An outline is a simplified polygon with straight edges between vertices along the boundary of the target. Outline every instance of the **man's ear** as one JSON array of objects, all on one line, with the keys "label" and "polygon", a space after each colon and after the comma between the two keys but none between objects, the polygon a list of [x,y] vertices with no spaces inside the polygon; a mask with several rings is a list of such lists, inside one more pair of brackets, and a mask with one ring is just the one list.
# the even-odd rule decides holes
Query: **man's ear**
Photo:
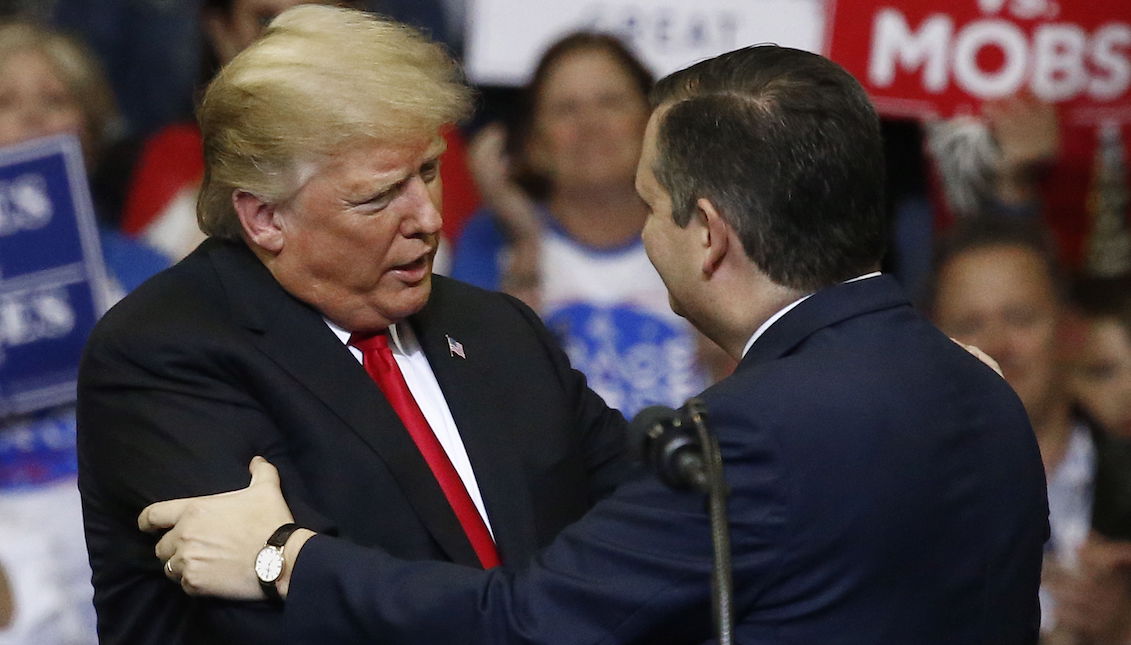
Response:
[{"label": "man's ear", "polygon": [[699,198],[696,202],[696,214],[699,218],[704,228],[704,238],[703,243],[706,251],[701,269],[705,275],[712,276],[719,268],[729,252],[730,235],[731,227],[708,198]]},{"label": "man's ear", "polygon": [[240,221],[245,236],[253,244],[272,254],[277,254],[284,248],[284,237],[279,214],[274,204],[269,204],[253,194],[242,190],[234,190],[233,195],[233,205]]}]

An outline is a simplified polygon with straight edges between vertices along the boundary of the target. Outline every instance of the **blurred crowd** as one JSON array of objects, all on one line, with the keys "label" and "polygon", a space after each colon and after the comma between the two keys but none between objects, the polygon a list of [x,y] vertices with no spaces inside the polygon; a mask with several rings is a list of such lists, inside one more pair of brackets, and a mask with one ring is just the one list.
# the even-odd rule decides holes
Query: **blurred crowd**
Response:
[{"label": "blurred crowd", "polygon": [[[1038,438],[1048,481],[1051,531],[1042,586],[1042,632],[1048,643],[1131,644],[1131,244],[1126,135],[1116,123],[1098,128],[1087,169],[1064,154],[1066,144],[1055,106],[1021,96],[985,105],[980,115],[933,123],[887,122],[891,242],[887,266],[946,334],[989,353],[1023,402]],[[733,369],[732,361],[669,309],[666,290],[644,253],[639,235],[648,211],[635,193],[634,174],[649,110],[650,71],[613,36],[575,32],[545,50],[526,88],[483,88],[482,114],[450,131],[443,161],[445,239],[438,270],[487,289],[509,291],[539,312],[596,391],[628,416],[652,404],[678,405]],[[0,10],[0,146],[67,132],[81,141],[115,298],[188,253],[203,239],[194,214],[203,166],[199,131],[192,119],[192,103],[201,86],[294,0],[47,2],[7,1]],[[75,479],[74,407],[67,405],[0,421],[0,643],[95,643],[93,610]],[[459,52],[462,1],[356,2],[418,26]]]}]

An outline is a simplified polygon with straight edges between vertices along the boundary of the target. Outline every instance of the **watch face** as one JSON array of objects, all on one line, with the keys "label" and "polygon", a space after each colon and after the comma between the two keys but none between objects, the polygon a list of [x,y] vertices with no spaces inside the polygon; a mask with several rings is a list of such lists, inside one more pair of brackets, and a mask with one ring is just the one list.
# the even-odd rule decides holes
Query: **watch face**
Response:
[{"label": "watch face", "polygon": [[255,561],[255,572],[260,581],[266,583],[273,583],[279,578],[282,572],[284,561],[282,549],[278,547],[266,546],[259,551]]}]

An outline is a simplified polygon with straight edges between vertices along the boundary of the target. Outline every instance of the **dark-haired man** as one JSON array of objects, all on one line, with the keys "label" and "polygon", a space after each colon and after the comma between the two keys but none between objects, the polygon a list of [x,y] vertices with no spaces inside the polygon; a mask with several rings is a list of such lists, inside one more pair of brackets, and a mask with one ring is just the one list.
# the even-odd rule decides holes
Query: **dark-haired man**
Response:
[{"label": "dark-haired man", "polygon": [[[734,374],[703,393],[725,462],[734,560],[736,643],[881,644],[1036,643],[1037,591],[1047,512],[1040,457],[1022,406],[1003,380],[917,315],[892,279],[876,273],[884,247],[880,137],[877,118],[861,88],[842,68],[814,54],[770,45],[738,50],[678,72],[657,86],[636,187],[651,211],[642,234],[650,257],[669,289],[672,306],[740,362]],[[304,530],[288,546],[288,623],[302,642],[680,643],[709,641],[711,545],[704,503],[698,494],[672,492],[653,479],[627,483],[566,531],[527,567],[481,572],[442,564],[406,562]],[[158,557],[170,558],[189,591],[254,599],[258,593],[247,563],[257,545],[224,525],[240,517],[258,533],[290,519],[265,463],[255,461],[253,486],[231,496],[153,505],[139,519],[144,528],[164,527],[181,520],[158,546]]]}]

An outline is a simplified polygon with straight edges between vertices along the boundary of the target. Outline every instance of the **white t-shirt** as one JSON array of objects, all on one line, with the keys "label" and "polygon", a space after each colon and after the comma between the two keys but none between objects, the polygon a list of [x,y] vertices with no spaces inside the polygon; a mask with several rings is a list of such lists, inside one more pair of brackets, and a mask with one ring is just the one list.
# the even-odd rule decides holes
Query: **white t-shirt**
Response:
[{"label": "white t-shirt", "polygon": [[637,238],[627,245],[610,249],[596,249],[579,243],[552,225],[544,233],[540,268],[542,279],[542,318],[561,342],[573,366],[587,376],[590,387],[610,405],[629,417],[648,405],[677,406],[703,390],[709,382],[697,359],[697,341],[690,324],[672,312],[665,286],[646,255],[642,242]]}]

